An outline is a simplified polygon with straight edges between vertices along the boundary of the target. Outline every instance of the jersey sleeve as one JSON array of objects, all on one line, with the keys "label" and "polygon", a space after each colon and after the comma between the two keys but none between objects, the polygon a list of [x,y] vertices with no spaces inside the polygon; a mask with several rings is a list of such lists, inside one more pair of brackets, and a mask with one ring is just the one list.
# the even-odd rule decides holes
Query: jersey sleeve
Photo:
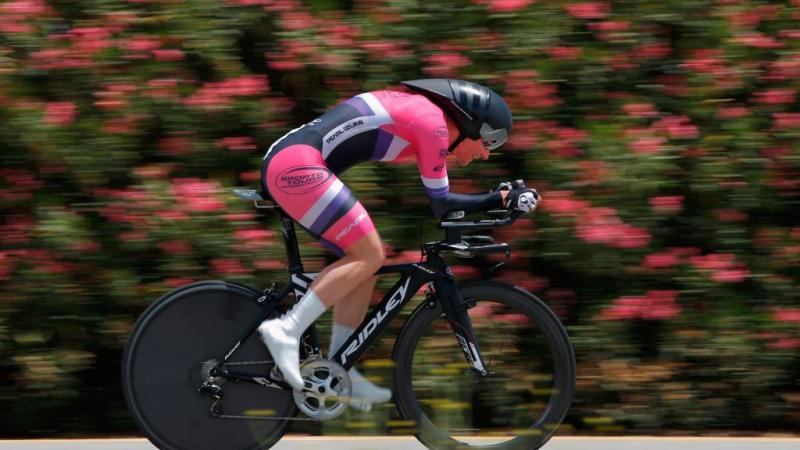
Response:
[{"label": "jersey sleeve", "polygon": [[449,185],[446,165],[447,149],[449,145],[449,134],[442,112],[425,112],[412,121],[409,125],[416,141],[417,151],[416,155],[418,168],[426,193],[431,199],[448,197]]}]

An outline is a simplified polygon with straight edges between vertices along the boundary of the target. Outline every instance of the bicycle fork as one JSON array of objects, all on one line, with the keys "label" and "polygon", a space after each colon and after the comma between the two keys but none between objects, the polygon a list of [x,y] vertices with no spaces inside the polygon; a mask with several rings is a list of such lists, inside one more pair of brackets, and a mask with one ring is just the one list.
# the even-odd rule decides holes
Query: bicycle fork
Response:
[{"label": "bicycle fork", "polygon": [[435,282],[435,288],[444,313],[450,323],[454,336],[458,343],[471,370],[484,377],[491,374],[487,369],[481,354],[468,311],[474,304],[470,304],[469,299],[463,299],[452,277]]}]

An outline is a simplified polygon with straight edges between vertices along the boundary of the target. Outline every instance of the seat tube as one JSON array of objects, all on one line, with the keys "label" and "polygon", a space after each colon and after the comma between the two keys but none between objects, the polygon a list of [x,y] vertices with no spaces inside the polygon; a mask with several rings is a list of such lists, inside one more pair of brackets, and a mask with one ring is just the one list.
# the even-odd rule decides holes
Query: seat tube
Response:
[{"label": "seat tube", "polygon": [[466,302],[462,297],[452,276],[435,281],[438,295],[444,312],[450,324],[455,337],[463,353],[465,358],[472,368],[481,375],[489,375],[480,352],[478,343],[473,330],[471,320],[468,314],[468,306]]},{"label": "seat tube", "polygon": [[281,230],[287,255],[289,273],[294,274],[304,273],[304,269],[302,263],[298,246],[298,243],[295,231],[293,219],[283,210],[279,208],[278,212],[281,222]]}]

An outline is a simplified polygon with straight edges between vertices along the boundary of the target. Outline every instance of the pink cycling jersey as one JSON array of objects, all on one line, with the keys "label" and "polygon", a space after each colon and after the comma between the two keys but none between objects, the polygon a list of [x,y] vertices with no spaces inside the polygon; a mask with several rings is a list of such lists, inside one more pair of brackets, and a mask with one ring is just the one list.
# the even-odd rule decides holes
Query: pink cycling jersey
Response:
[{"label": "pink cycling jersey", "polygon": [[415,157],[423,185],[428,196],[433,199],[447,197],[449,192],[446,162],[449,135],[443,112],[424,96],[392,91],[373,91],[356,96],[338,105],[320,117],[289,132],[274,143],[267,152],[262,163],[262,187],[287,213],[326,245],[340,255],[357,240],[375,229],[371,219],[361,204],[337,176],[348,168],[363,161],[399,161]]}]

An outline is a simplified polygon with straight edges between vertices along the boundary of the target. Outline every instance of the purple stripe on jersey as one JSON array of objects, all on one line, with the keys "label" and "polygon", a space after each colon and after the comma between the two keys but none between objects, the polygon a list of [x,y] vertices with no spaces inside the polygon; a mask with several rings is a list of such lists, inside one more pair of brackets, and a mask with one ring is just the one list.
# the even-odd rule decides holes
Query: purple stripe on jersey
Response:
[{"label": "purple stripe on jersey", "polygon": [[347,200],[352,194],[348,188],[343,186],[339,193],[333,198],[314,222],[311,227],[312,231],[320,235],[326,230],[322,229],[330,220],[337,211]]},{"label": "purple stripe on jersey", "polygon": [[391,145],[394,135],[384,130],[379,128],[374,151],[371,160],[376,161],[381,160],[386,154],[388,150]]},{"label": "purple stripe on jersey", "polygon": [[442,198],[447,196],[449,192],[449,186],[444,186],[446,187],[432,189],[425,187],[426,194],[431,198]]},{"label": "purple stripe on jersey", "polygon": [[364,100],[359,97],[353,97],[344,102],[344,103],[354,108],[363,116],[369,116],[375,114]]}]

